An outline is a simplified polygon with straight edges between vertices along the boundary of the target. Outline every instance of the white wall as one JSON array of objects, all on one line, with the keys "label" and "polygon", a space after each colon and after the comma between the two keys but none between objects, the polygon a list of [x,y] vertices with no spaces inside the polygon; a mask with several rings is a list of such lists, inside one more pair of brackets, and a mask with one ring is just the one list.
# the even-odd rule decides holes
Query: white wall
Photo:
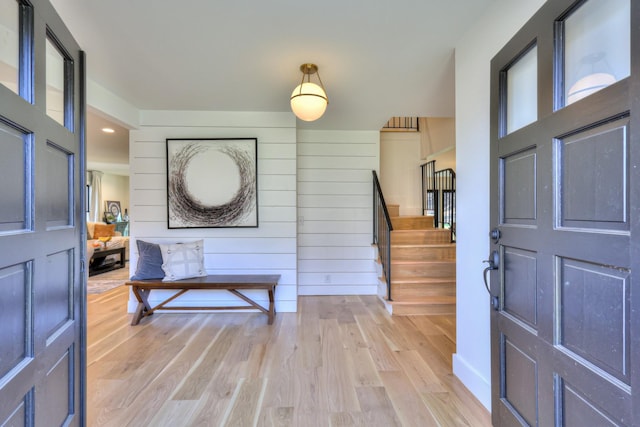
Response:
[{"label": "white wall", "polygon": [[427,161],[435,160],[436,170],[451,169],[456,170],[456,151],[454,145],[451,149],[439,152],[439,153],[428,157]]},{"label": "white wall", "polygon": [[[204,239],[206,269],[209,274],[282,274],[276,293],[276,311],[289,312],[297,310],[296,229],[296,139],[295,117],[289,113],[156,111],[141,111],[139,130],[130,131],[131,234],[131,271],[135,271],[137,259],[136,238],[153,242],[173,242]],[[259,228],[167,229],[167,214],[166,138],[234,138],[258,138],[258,194]],[[227,292],[203,291],[185,295],[188,304],[197,304],[197,300],[236,302],[236,298]],[[257,291],[252,295],[258,303],[267,304],[266,294]],[[137,303],[130,299],[128,308],[132,311]]]},{"label": "white wall", "polygon": [[420,134],[415,132],[380,132],[380,171],[379,178],[386,204],[399,204],[400,215],[421,215],[422,204],[421,193],[422,179],[420,165],[425,162],[421,157],[421,149]]},{"label": "white wall", "polygon": [[[421,118],[420,122],[421,128],[422,159],[424,159],[450,149],[454,147],[456,142],[455,127],[455,119],[443,117],[433,118]],[[444,168],[436,165],[437,171]]]},{"label": "white wall", "polygon": [[379,131],[298,131],[298,289],[300,295],[326,295],[375,294],[377,286],[372,238],[372,170],[378,170],[379,154]]},{"label": "white wall", "polygon": [[[101,180],[102,184],[102,197],[103,201],[119,201],[120,203],[122,215],[124,215],[125,209],[129,209],[129,177],[120,175],[109,174],[104,173]],[[103,202],[103,211],[105,207]]]},{"label": "white wall", "polygon": [[491,403],[490,379],[491,375],[490,351],[489,299],[482,283],[483,260],[487,258],[489,250],[488,234],[491,226],[489,219],[489,190],[490,60],[527,20],[544,4],[544,0],[496,0],[461,39],[456,48],[456,106],[457,220],[457,351],[453,358],[454,373],[489,410]]}]

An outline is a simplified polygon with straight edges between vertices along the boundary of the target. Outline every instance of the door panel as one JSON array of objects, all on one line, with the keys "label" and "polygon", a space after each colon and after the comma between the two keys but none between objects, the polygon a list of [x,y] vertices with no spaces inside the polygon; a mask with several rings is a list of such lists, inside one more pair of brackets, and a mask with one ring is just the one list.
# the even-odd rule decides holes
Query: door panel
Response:
[{"label": "door panel", "polygon": [[519,152],[514,153],[501,159],[502,178],[502,182],[504,186],[502,205],[502,216],[504,224],[518,224],[535,225],[536,215],[536,169],[537,165],[536,158],[536,150],[534,148]]},{"label": "door panel", "polygon": [[523,322],[533,329],[537,329],[537,256],[535,252],[514,248],[504,247],[502,258],[505,264],[504,273],[504,281],[513,285],[504,290],[503,310],[507,313]]},{"label": "door panel", "polygon": [[629,303],[630,271],[623,269],[619,269],[558,257],[559,270],[557,275],[559,279],[558,320],[559,337],[558,348],[575,360],[582,358],[584,364],[588,363],[603,370],[609,374],[628,384],[629,378]]},{"label": "door panel", "polygon": [[[20,40],[19,88],[11,88],[0,85],[0,168],[4,184],[0,188],[0,291],[0,421],[0,425],[46,426],[58,425],[84,425],[84,353],[85,277],[81,267],[84,256],[84,134],[84,88],[80,86],[84,74],[84,56],[50,4],[46,0],[19,1],[20,27],[12,37]],[[57,51],[63,53],[63,107],[61,123],[52,118],[47,110],[47,58],[45,45],[47,39],[55,41]]]},{"label": "door panel", "polygon": [[628,149],[629,119],[626,117],[619,120],[598,125],[586,131],[582,131],[556,140],[557,173],[560,175],[556,185],[555,193],[559,196],[560,215],[558,227],[585,228],[608,230],[629,230],[628,216],[629,212],[628,199],[629,178],[628,169]]},{"label": "door panel", "polygon": [[[495,425],[583,426],[588,425],[640,425],[640,400],[637,395],[640,341],[637,328],[640,299],[634,291],[634,269],[640,267],[638,227],[640,223],[638,194],[640,175],[637,171],[640,146],[632,123],[638,115],[632,94],[640,89],[640,64],[637,60],[640,39],[632,37],[626,48],[632,64],[630,74],[579,99],[575,88],[564,90],[574,72],[564,74],[564,32],[566,19],[586,16],[581,8],[599,0],[560,0],[546,3],[492,61],[491,226],[500,230],[500,238],[489,249],[500,251],[500,269],[491,272],[491,293],[500,300],[492,314],[492,355],[493,421]],[[509,69],[533,43],[537,46],[537,121],[507,133],[508,101],[518,95],[507,96]],[[599,15],[608,15],[601,7],[621,7],[629,28],[640,16],[640,6],[625,0],[598,2],[599,14],[591,14],[589,28],[596,27]],[[600,40],[579,47],[578,52],[600,44]],[[576,24],[572,24],[570,39],[576,44]],[[570,105],[564,106],[567,93],[572,94]],[[614,54],[621,56],[618,44]],[[615,12],[617,23],[622,13]]]}]

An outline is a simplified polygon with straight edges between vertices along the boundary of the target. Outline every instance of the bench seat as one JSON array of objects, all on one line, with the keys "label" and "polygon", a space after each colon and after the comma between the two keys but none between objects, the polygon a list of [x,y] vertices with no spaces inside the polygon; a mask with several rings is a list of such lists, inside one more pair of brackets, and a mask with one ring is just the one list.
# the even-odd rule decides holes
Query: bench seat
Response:
[{"label": "bench seat", "polygon": [[[151,279],[125,282],[130,286],[138,302],[137,308],[132,319],[131,325],[137,325],[143,317],[152,315],[157,310],[230,310],[255,308],[268,315],[268,324],[273,324],[275,313],[274,292],[281,275],[211,275],[174,281],[163,281],[159,279]],[[250,305],[240,306],[212,306],[196,307],[172,305],[166,305],[188,291],[193,289],[210,290],[226,290]],[[268,292],[269,304],[268,310],[239,291],[239,290],[263,289]],[[152,290],[177,290],[177,292],[153,307],[149,304],[148,298]]]}]

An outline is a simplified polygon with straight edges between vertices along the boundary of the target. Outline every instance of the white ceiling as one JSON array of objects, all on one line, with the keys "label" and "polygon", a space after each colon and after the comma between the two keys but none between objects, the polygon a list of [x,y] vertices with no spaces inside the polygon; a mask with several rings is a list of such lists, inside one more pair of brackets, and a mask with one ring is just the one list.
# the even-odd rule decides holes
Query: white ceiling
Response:
[{"label": "white ceiling", "polygon": [[[129,175],[129,130],[104,117],[98,112],[90,108],[87,114],[87,168],[91,170],[99,170],[107,173],[119,175]],[[106,133],[101,130],[104,128],[110,128],[115,131],[112,133]]]},{"label": "white ceiling", "polygon": [[301,129],[378,130],[391,116],[453,117],[454,113],[454,46],[465,30],[492,0],[326,0],[320,1],[294,0],[153,0],[52,0],[53,5],[87,54],[89,78],[110,90],[140,109],[290,112],[289,96],[301,77],[299,65],[309,61],[317,64],[330,102],[325,115],[314,123],[298,122]]}]

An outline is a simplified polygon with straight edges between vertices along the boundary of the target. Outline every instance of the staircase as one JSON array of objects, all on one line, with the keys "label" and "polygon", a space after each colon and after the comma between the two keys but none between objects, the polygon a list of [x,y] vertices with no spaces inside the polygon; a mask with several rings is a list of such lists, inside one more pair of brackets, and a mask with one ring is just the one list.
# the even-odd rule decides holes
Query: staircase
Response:
[{"label": "staircase", "polygon": [[455,243],[451,243],[451,230],[433,228],[433,217],[421,216],[399,216],[399,207],[395,205],[387,205],[393,226],[391,234],[391,301],[387,297],[386,292],[380,294],[388,311],[394,315],[455,314],[456,294],[456,255]]}]

